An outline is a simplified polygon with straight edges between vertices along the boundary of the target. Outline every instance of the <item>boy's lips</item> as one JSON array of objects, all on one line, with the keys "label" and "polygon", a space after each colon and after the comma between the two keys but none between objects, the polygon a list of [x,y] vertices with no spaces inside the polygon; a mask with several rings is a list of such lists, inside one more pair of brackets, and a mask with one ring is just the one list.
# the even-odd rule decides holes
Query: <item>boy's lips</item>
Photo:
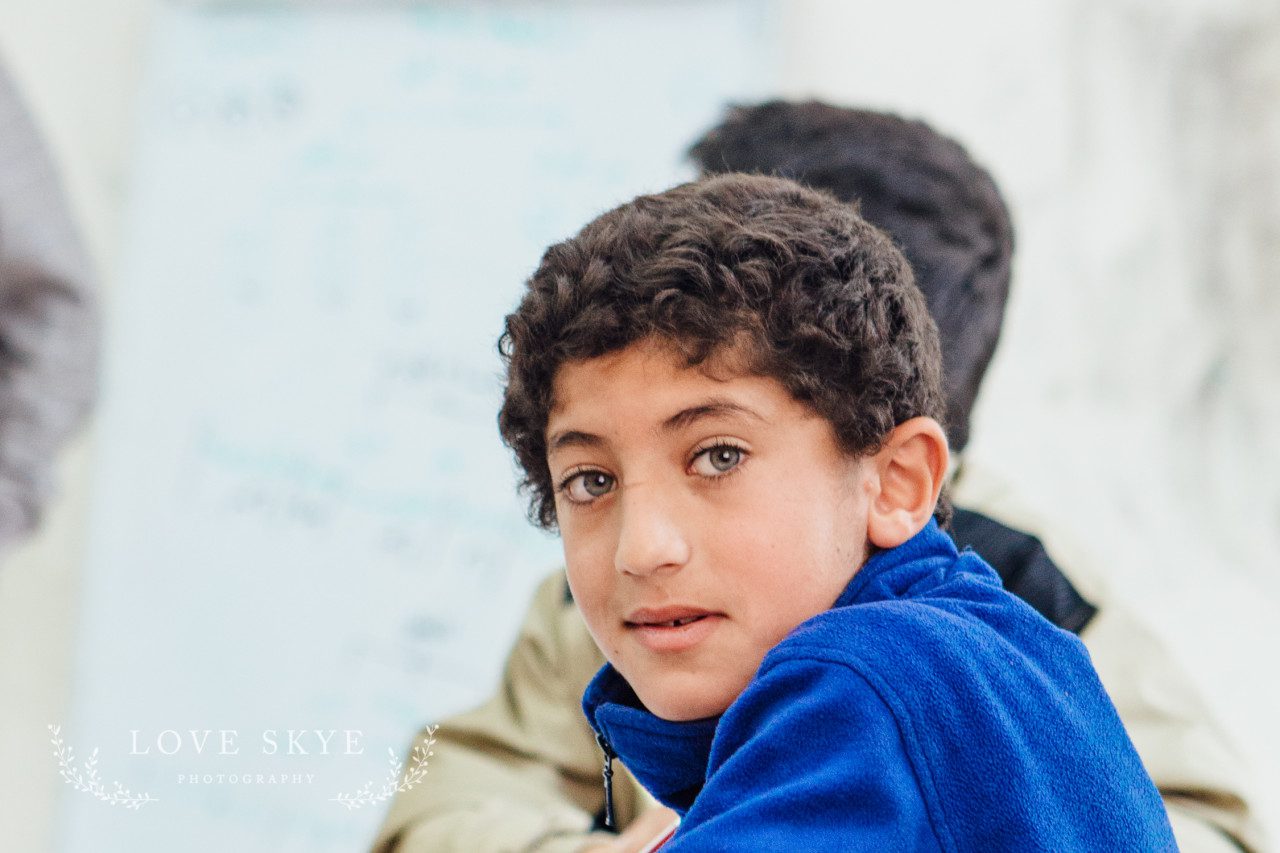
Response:
[{"label": "boy's lips", "polygon": [[670,606],[661,608],[641,608],[630,613],[624,621],[625,628],[640,644],[654,652],[675,652],[687,650],[698,644],[711,633],[724,617],[722,613],[716,613],[702,608],[686,606]]},{"label": "boy's lips", "polygon": [[682,605],[669,605],[659,608],[640,608],[633,611],[626,616],[624,620],[628,627],[643,626],[660,626],[673,622],[687,621],[714,614],[706,608]]}]

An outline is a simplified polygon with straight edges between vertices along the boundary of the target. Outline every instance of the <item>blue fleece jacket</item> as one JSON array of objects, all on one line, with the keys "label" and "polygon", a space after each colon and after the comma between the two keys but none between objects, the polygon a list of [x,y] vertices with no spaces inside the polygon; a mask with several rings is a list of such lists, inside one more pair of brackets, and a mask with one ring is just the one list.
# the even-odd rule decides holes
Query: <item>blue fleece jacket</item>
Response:
[{"label": "blue fleece jacket", "polygon": [[591,681],[583,705],[594,728],[647,789],[683,816],[682,826],[663,852],[770,850],[823,851],[1168,851],[1177,850],[1162,803],[1078,639],[1041,618],[1032,608],[1002,589],[996,573],[972,551],[958,553],[951,539],[932,522],[909,542],[869,558],[831,609],[803,623],[766,656],[753,681],[721,717],[679,724],[647,713],[625,680],[609,665]]}]

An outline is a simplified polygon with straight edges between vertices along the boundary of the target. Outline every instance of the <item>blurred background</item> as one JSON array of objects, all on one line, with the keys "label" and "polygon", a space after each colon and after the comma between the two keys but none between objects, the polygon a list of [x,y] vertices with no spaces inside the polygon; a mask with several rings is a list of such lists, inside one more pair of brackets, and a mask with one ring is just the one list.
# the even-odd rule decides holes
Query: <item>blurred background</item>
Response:
[{"label": "blurred background", "polygon": [[[1175,651],[1252,766],[1262,820],[1280,832],[1280,440],[1280,7],[1265,0],[1068,0],[518,3],[160,2],[156,0],[0,0],[0,62],[41,138],[79,235],[40,233],[32,208],[0,211],[0,241],[29,238],[37,248],[69,245],[63,276],[75,310],[51,310],[44,329],[76,341],[58,356],[58,434],[16,462],[0,447],[0,471],[36,472],[0,494],[0,846],[17,851],[129,849],[361,850],[382,809],[346,810],[328,798],[385,776],[388,748],[400,752],[417,726],[478,702],[491,688],[533,584],[558,560],[558,542],[528,527],[494,423],[499,392],[495,338],[543,248],[614,204],[693,176],[681,152],[732,103],[807,96],[917,116],[960,140],[993,174],[1011,204],[1019,245],[1004,338],[980,400],[966,461],[995,472],[1104,574]],[[175,788],[174,776],[219,766],[209,755],[156,756],[156,732],[236,728],[248,753],[263,729],[360,729],[365,755],[310,758],[314,786]],[[135,812],[105,806],[60,778],[48,724],[84,759],[97,746],[103,778],[166,801]],[[82,420],[95,358],[94,334],[103,339],[95,408]],[[240,769],[277,770],[269,756],[246,756]],[[131,731],[153,755],[131,755]]]}]

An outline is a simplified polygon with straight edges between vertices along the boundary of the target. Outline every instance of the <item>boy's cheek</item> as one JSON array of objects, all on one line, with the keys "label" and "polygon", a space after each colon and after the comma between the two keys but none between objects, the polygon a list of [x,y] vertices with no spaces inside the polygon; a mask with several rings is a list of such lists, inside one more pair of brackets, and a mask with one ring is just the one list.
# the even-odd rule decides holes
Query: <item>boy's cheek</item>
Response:
[{"label": "boy's cheek", "polygon": [[571,581],[570,585],[574,596],[575,603],[591,636],[603,654],[612,661],[615,655],[616,645],[609,629],[609,622],[600,608],[593,604],[589,591],[574,586]]},{"label": "boy's cheek", "polygon": [[567,577],[574,601],[584,619],[590,632],[604,650],[605,632],[610,623],[611,616],[608,605],[609,599],[609,588],[608,579],[600,577],[598,572],[575,566],[576,561],[568,560]]}]

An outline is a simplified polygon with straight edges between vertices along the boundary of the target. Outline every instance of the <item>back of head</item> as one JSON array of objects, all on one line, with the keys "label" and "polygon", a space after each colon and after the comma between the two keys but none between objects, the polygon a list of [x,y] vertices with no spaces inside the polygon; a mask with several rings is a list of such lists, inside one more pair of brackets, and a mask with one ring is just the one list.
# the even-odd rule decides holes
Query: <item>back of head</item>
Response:
[{"label": "back of head", "polygon": [[531,516],[544,527],[555,525],[555,500],[547,463],[546,433],[557,370],[567,362],[600,357],[650,338],[672,345],[690,367],[718,365],[722,355],[737,372],[772,377],[831,424],[838,443],[853,456],[875,451],[893,427],[915,416],[943,417],[937,332],[904,258],[887,237],[834,197],[779,178],[724,174],[638,198],[598,217],[573,237],[548,248],[517,310],[508,316],[499,347],[507,366],[507,381],[499,423],[503,438],[517,454],[532,501]]},{"label": "back of head", "polygon": [[857,203],[862,216],[894,237],[911,264],[941,337],[948,437],[953,448],[960,451],[968,441],[970,412],[999,338],[1010,280],[1013,237],[1008,211],[991,176],[956,142],[939,134],[925,124],[884,113],[836,107],[818,102],[794,103],[775,101],[756,106],[732,108],[724,121],[695,144],[689,152],[705,173],[752,172],[779,175],[831,192],[843,201]]}]

